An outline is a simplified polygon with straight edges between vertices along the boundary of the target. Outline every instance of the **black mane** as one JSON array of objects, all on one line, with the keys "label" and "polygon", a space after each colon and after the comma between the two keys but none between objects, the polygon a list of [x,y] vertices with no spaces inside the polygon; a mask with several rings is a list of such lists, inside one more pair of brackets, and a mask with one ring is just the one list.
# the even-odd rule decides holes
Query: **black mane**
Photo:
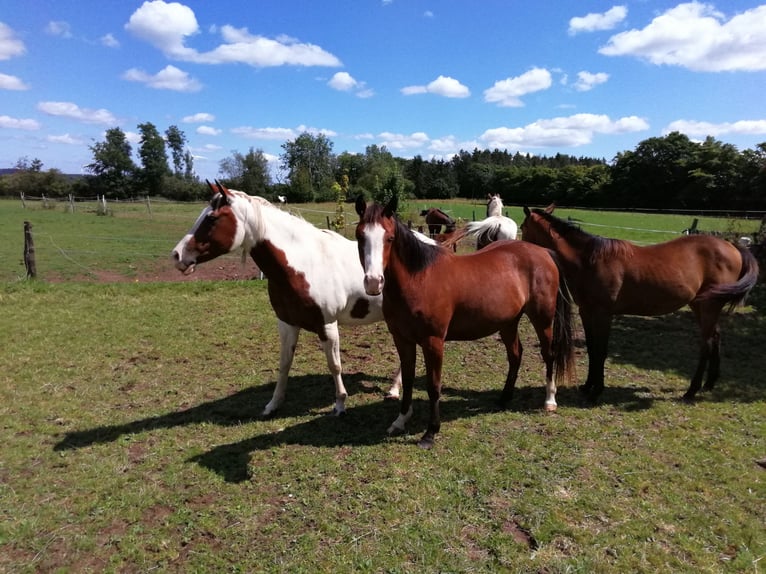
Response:
[{"label": "black mane", "polygon": [[633,246],[628,242],[623,240],[603,237],[598,235],[592,234],[584,230],[578,225],[572,222],[561,219],[539,208],[531,210],[536,214],[546,220],[550,225],[552,230],[565,239],[569,241],[576,241],[581,247],[584,252],[589,250],[591,260],[595,260],[605,257],[622,254]]}]

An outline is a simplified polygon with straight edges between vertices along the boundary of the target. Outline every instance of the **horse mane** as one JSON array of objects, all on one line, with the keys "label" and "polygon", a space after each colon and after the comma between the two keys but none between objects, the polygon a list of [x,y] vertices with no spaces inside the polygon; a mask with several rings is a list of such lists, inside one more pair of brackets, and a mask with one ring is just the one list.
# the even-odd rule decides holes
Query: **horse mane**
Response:
[{"label": "horse mane", "polygon": [[[407,226],[394,215],[393,219],[395,227],[393,248],[407,270],[413,273],[420,272],[429,266],[447,251],[442,245],[421,241]],[[368,204],[361,221],[366,224],[377,222],[384,218],[384,206],[377,203]]]},{"label": "horse mane", "polygon": [[542,209],[536,208],[531,211],[541,217],[548,222],[552,230],[563,238],[569,241],[575,241],[582,245],[584,251],[590,254],[591,261],[597,261],[606,258],[624,256],[630,253],[633,247],[629,242],[623,240],[604,237],[590,233],[582,229],[580,225],[561,219]]}]

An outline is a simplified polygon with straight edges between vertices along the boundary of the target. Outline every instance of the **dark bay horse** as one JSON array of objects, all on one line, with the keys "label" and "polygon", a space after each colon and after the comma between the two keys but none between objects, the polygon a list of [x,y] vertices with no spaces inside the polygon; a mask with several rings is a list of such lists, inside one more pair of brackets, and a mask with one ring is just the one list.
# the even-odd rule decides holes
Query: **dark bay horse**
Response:
[{"label": "dark bay horse", "polygon": [[747,249],[715,237],[704,235],[683,236],[667,242],[646,246],[638,246],[623,240],[611,239],[589,234],[577,226],[551,215],[554,209],[553,204],[544,210],[524,208],[525,218],[521,225],[522,239],[552,249],[559,254],[567,281],[578,306],[584,329],[589,360],[588,376],[582,390],[595,400],[604,388],[604,368],[612,319],[614,315],[630,315],[653,316],[672,312],[688,304],[692,310],[701,331],[701,341],[698,364],[683,399],[692,400],[701,387],[703,377],[707,369],[706,389],[712,388],[720,372],[720,342],[719,317],[726,306],[730,310],[742,302],[758,280],[758,263]]},{"label": "dark bay horse", "polygon": [[430,208],[421,211],[420,215],[425,218],[429,233],[427,234],[432,238],[434,238],[441,233],[442,226],[444,226],[444,233],[447,234],[454,232],[456,228],[456,221],[445,212],[438,208]]},{"label": "dark bay horse", "polygon": [[[301,329],[315,333],[320,339],[335,386],[334,414],[344,414],[347,391],[343,385],[338,324],[369,324],[383,319],[381,297],[367,295],[362,287],[363,273],[359,264],[356,243],[334,232],[317,228],[310,223],[276,207],[263,198],[228,189],[217,182],[215,187],[208,182],[213,193],[210,204],[204,208],[190,231],[173,249],[171,257],[177,269],[186,273],[193,272],[196,265],[240,249],[243,257],[249,254],[266,276],[270,303],[277,317],[280,342],[279,374],[272,398],[263,411],[262,416],[272,415],[284,401],[289,373]],[[399,374],[389,392],[393,396],[398,396]]]},{"label": "dark bay horse", "polygon": [[383,293],[383,314],[396,346],[401,363],[403,389],[400,414],[387,431],[391,434],[402,432],[412,413],[412,396],[415,371],[416,347],[422,348],[426,369],[427,387],[430,404],[430,423],[419,444],[430,449],[440,428],[439,400],[441,391],[444,344],[446,340],[475,340],[498,332],[506,348],[509,366],[501,400],[503,405],[511,399],[521,361],[522,347],[518,334],[518,325],[523,313],[529,318],[538,336],[546,371],[546,410],[555,411],[556,379],[572,377],[574,365],[571,304],[563,277],[551,251],[524,242],[502,241],[468,255],[457,255],[443,246],[419,241],[395,215],[397,200],[396,196],[384,207],[378,204],[367,205],[360,196],[355,206],[360,219],[356,229],[359,257],[364,269],[364,287],[369,296]]}]

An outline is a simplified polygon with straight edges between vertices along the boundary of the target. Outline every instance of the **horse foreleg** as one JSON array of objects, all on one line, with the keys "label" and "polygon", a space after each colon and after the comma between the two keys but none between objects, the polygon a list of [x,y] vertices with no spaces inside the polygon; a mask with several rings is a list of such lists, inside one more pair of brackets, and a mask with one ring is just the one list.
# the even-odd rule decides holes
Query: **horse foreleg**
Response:
[{"label": "horse foreleg", "polygon": [[285,398],[288,376],[292,363],[300,331],[299,327],[290,325],[278,319],[278,330],[280,341],[280,351],[279,372],[277,381],[272,398],[263,411],[261,415],[263,417],[271,416],[281,405]]},{"label": "horse foreleg", "polygon": [[499,404],[501,408],[506,409],[513,396],[523,351],[523,347],[518,335],[518,322],[515,322],[512,326],[502,329],[499,334],[506,348],[507,361],[509,366],[504,387],[500,397]]},{"label": "horse foreleg", "polygon": [[430,337],[423,346],[423,352],[426,369],[427,390],[429,398],[430,412],[429,424],[426,431],[418,443],[421,448],[429,449],[434,445],[435,435],[440,431],[440,411],[439,404],[441,393],[441,379],[443,359],[443,352],[444,340],[436,337]]},{"label": "horse foreleg", "polygon": [[400,361],[400,375],[402,387],[402,396],[400,406],[400,413],[397,418],[389,427],[387,431],[389,435],[398,435],[406,432],[406,425],[413,413],[412,400],[415,372],[416,345],[403,339],[394,333],[393,337]]},{"label": "horse foreleg", "polygon": [[402,370],[400,365],[394,377],[394,379],[389,389],[384,398],[386,399],[397,400],[399,399],[402,385]]},{"label": "horse foreleg", "polygon": [[335,405],[333,409],[333,415],[339,416],[346,413],[345,402],[348,395],[342,380],[342,368],[340,354],[340,341],[337,321],[323,325],[325,338],[321,340],[323,349],[326,357],[328,368],[333,379],[335,387]]},{"label": "horse foreleg", "polygon": [[545,411],[549,412],[553,412],[557,410],[556,394],[557,390],[555,379],[555,369],[554,365],[555,361],[553,349],[553,320],[549,319],[541,321],[536,317],[533,321],[540,345],[540,351],[545,367],[545,374],[546,396],[544,406]]},{"label": "horse foreleg", "polygon": [[586,313],[581,309],[581,317],[585,334],[588,359],[588,373],[586,381],[581,389],[592,400],[597,399],[604,389],[604,372],[607,356],[612,317],[605,313],[601,315]]}]

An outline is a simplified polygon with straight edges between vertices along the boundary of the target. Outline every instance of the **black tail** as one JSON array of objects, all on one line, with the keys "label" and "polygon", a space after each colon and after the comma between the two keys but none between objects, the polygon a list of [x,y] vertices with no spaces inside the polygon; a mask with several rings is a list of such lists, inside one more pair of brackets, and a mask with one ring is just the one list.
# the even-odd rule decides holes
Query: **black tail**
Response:
[{"label": "black tail", "polygon": [[746,247],[734,243],[741,256],[742,260],[742,266],[739,279],[735,283],[714,285],[703,292],[697,295],[696,300],[718,299],[725,302],[728,312],[730,312],[736,307],[744,303],[748,294],[757,283],[759,275],[759,266],[758,262],[750,250]]},{"label": "black tail", "polygon": [[562,381],[569,383],[575,382],[576,372],[576,367],[574,349],[574,329],[573,300],[563,271],[556,253],[551,250],[547,250],[556,264],[559,274],[559,286],[556,303],[556,310],[554,319],[552,349],[554,356],[554,371],[557,382]]}]

